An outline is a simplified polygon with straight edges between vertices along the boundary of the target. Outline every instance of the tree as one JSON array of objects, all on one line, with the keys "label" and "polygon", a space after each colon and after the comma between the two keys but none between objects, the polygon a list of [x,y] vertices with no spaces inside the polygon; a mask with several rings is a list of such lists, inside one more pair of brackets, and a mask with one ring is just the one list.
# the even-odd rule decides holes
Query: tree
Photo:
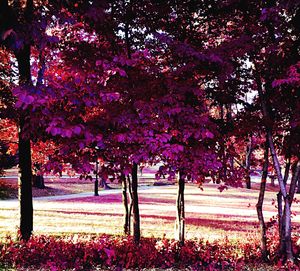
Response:
[{"label": "tree", "polygon": [[[36,3],[31,0],[26,1],[24,8],[19,2],[9,4],[7,0],[0,1],[1,23],[1,43],[14,53],[18,64],[19,76],[19,90],[14,94],[18,97],[19,117],[19,125],[20,129],[19,138],[19,152],[20,184],[21,227],[21,239],[28,240],[32,231],[32,221],[33,217],[31,187],[32,174],[31,167],[30,144],[30,127],[31,122],[30,117],[30,105],[34,102],[32,94],[36,91],[33,85],[31,75],[31,62],[30,64],[31,49],[35,46],[42,51],[52,38],[46,35],[47,22],[52,22],[59,19],[63,20],[70,19],[72,10],[76,14],[81,13],[84,19],[90,18],[88,13],[92,5],[95,12],[104,9],[101,5],[102,1],[95,1],[91,2],[79,1],[74,5],[68,2],[52,1],[46,3],[47,7],[46,10],[43,2]],[[96,17],[103,16],[100,11]],[[43,75],[43,66],[40,71]]]}]

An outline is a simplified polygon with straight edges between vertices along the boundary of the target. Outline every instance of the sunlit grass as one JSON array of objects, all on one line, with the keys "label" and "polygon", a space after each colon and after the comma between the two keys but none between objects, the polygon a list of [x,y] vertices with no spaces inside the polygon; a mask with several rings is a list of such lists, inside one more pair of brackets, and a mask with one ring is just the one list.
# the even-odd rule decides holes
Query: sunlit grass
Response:
[{"label": "sunlit grass", "polygon": [[[227,237],[232,240],[245,240],[249,235],[253,236],[258,234],[258,225],[255,206],[258,194],[258,190],[232,189],[220,193],[214,184],[206,184],[203,191],[192,185],[187,185],[185,193],[186,203],[186,239],[202,238],[212,240]],[[121,192],[113,194],[61,200],[34,200],[34,233],[55,235],[80,233],[91,234],[99,234],[103,233],[121,235],[123,230],[123,210]],[[139,191],[141,223],[141,232],[144,237],[160,237],[174,238],[174,225],[176,214],[176,206],[175,208],[177,186],[163,186]],[[19,223],[19,205],[17,201],[7,200],[0,202],[0,236],[2,237],[8,234],[12,235],[16,234]],[[276,214],[276,209],[272,203],[272,199],[276,197],[274,192],[267,192],[264,206],[266,221]],[[295,204],[293,207],[295,212],[299,213],[299,205]],[[299,224],[300,220],[297,215],[293,220]]]}]

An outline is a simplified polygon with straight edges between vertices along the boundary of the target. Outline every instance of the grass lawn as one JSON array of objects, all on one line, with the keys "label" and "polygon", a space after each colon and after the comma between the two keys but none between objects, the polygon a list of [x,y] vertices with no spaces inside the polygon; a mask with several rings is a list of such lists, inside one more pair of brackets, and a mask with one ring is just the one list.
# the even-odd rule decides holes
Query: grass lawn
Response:
[{"label": "grass lawn", "polygon": [[[254,189],[248,190],[244,188],[233,188],[220,192],[215,184],[208,183],[204,185],[204,191],[199,190],[196,185],[188,184],[185,191],[186,211],[186,235],[187,239],[200,238],[211,240],[227,237],[232,240],[243,240],[250,236],[257,235],[258,229],[256,210],[256,205],[258,194],[258,184],[254,184]],[[100,233],[115,234],[122,234],[123,216],[123,209],[121,201],[121,190],[113,189],[106,194],[102,194],[98,197],[91,196],[75,197],[68,199],[34,198],[34,233],[39,234],[52,234],[57,235],[73,233],[81,233],[96,234]],[[176,212],[175,204],[177,189],[176,185],[169,186],[158,186],[148,187],[139,191],[139,197],[142,235],[146,237],[161,237],[174,238],[174,224]],[[19,222],[18,200],[1,200],[0,205],[0,236],[11,235],[16,233]],[[267,191],[265,196],[264,211],[266,221],[276,214],[276,208],[272,203],[276,196],[275,191]],[[300,204],[293,204],[293,210],[296,214],[300,214]],[[292,224],[298,227],[300,223],[300,216],[295,216]],[[45,185],[49,187],[49,181]]]}]

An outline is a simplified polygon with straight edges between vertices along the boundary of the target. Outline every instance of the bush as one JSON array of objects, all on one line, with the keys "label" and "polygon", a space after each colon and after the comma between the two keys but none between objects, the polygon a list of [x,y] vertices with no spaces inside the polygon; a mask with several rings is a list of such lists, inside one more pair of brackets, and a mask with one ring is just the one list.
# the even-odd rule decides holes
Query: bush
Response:
[{"label": "bush", "polygon": [[[136,245],[131,237],[115,237],[104,235],[98,237],[74,235],[75,236],[64,237],[34,236],[27,242],[19,241],[15,241],[8,236],[0,246],[0,268],[11,268],[31,270],[97,270],[97,268],[119,270],[125,269],[160,268],[177,268],[180,270],[187,268],[190,270],[249,270],[247,267],[251,266],[251,270],[259,270],[260,258],[257,242],[255,241],[245,244],[232,244],[226,240],[216,241],[212,243],[201,240],[193,241],[186,241],[185,245],[181,246],[177,241],[165,239],[142,239],[140,244]],[[297,270],[295,266],[280,266],[281,270]],[[269,270],[280,270],[273,267]]]}]

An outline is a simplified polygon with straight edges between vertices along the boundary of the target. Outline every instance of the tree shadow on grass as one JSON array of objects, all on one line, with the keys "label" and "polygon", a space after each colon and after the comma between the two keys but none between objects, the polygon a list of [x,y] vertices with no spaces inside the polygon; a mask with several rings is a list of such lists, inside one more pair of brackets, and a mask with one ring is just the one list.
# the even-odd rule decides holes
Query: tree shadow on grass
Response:
[{"label": "tree shadow on grass", "polygon": [[108,195],[90,196],[74,198],[66,199],[55,199],[55,202],[66,203],[100,203],[98,204],[105,203],[116,203],[120,204],[122,201],[122,195],[120,194],[114,194],[110,195],[110,194]]}]

